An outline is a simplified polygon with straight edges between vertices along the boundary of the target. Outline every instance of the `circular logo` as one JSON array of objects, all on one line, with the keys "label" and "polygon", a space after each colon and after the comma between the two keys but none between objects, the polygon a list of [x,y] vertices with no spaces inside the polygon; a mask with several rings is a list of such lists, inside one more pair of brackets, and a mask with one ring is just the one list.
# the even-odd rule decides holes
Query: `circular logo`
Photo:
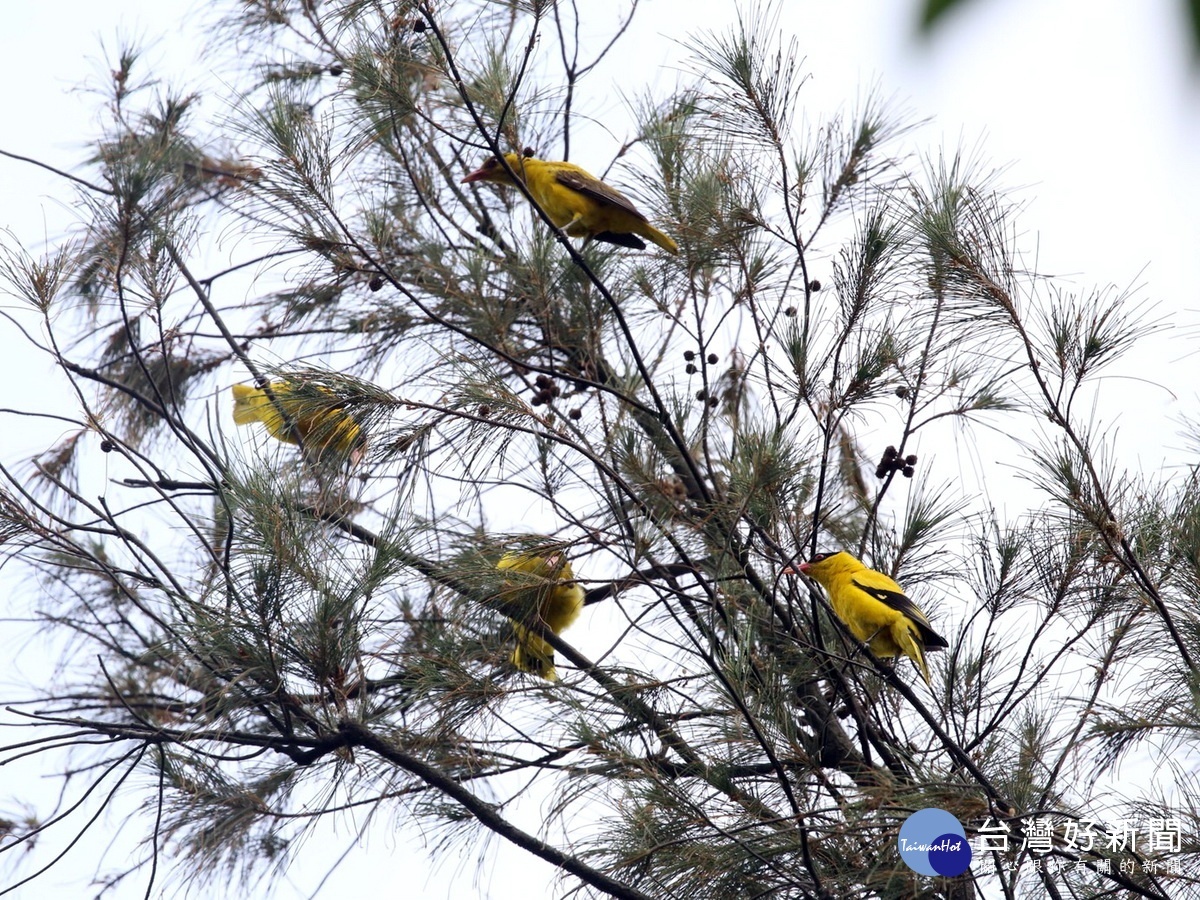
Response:
[{"label": "circular logo", "polygon": [[958,820],[947,811],[936,808],[926,808],[918,811],[910,816],[901,827],[897,844],[900,855],[905,864],[919,874],[930,876],[957,876],[965,872],[970,865],[972,853],[964,828]]}]

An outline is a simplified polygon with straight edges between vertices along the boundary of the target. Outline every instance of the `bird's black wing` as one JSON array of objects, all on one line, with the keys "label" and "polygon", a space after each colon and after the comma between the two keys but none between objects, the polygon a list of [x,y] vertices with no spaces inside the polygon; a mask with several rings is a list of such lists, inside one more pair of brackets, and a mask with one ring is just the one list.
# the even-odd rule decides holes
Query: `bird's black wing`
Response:
[{"label": "bird's black wing", "polygon": [[920,634],[923,645],[928,650],[935,650],[949,647],[947,641],[935,632],[930,626],[924,613],[903,593],[865,584],[852,577],[851,582],[856,588],[889,607],[903,614],[914,623]]},{"label": "bird's black wing", "polygon": [[[599,202],[614,205],[643,221],[648,221],[644,215],[635,207],[631,201],[618,191],[596,178],[571,170],[560,170],[555,173],[556,180],[561,184]],[[631,246],[626,243],[621,246]],[[597,239],[602,239],[597,235]]]}]

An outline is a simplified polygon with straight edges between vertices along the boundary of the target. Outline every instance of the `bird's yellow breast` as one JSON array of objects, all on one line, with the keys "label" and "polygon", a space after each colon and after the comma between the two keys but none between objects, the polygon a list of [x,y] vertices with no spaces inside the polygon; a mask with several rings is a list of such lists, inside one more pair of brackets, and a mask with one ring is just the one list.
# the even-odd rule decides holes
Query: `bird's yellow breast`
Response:
[{"label": "bird's yellow breast", "polygon": [[903,614],[871,596],[853,584],[853,576],[846,574],[835,579],[839,584],[837,589],[828,589],[833,610],[846,624],[857,639],[867,643],[877,656],[897,656],[902,650],[893,638],[891,629],[894,624],[905,618]]},{"label": "bird's yellow breast", "polygon": [[579,237],[606,230],[613,230],[615,226],[605,221],[607,210],[602,204],[560,183],[557,176],[561,172],[573,172],[590,178],[586,171],[570,163],[525,159],[524,170],[527,187],[539,205],[558,228],[566,228],[569,235]]},{"label": "bird's yellow breast", "polygon": [[527,607],[536,605],[537,617],[552,631],[557,634],[570,625],[579,617],[583,607],[584,591],[573,579],[573,571],[570,564],[558,554],[548,557],[524,553],[507,553],[497,564],[497,569],[520,572],[529,577],[514,580],[503,599]]}]

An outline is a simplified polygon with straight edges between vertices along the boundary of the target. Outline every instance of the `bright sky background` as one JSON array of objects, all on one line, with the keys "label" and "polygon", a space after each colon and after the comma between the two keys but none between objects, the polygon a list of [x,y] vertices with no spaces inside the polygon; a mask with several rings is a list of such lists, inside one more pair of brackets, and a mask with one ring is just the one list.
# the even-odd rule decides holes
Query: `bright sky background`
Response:
[{"label": "bright sky background", "polygon": [[[1083,291],[1112,284],[1137,287],[1137,295],[1172,324],[1106,383],[1100,418],[1119,427],[1118,464],[1152,471],[1196,457],[1178,436],[1181,416],[1197,418],[1196,343],[1200,330],[1200,91],[1178,0],[978,0],[949,20],[929,42],[915,35],[916,0],[782,0],[779,26],[797,37],[811,81],[802,94],[811,121],[852,102],[874,83],[916,117],[933,120],[908,140],[913,149],[931,155],[964,147],[1004,172],[1000,180],[1025,207],[1019,227],[1027,264]],[[197,4],[151,0],[59,1],[51,3],[5,3],[0,52],[8,73],[0,101],[0,148],[75,170],[96,123],[97,95],[78,88],[107,78],[101,46],[114,48],[117,34],[168,38],[149,55],[163,64],[164,80],[199,65],[202,47],[178,25]],[[347,896],[351,877],[364,878],[379,898],[484,896],[516,900],[547,896],[548,868],[494,840],[496,864],[474,881],[472,857],[445,860],[432,871],[418,838],[383,821],[372,834],[367,852],[329,880],[324,897]],[[729,0],[646,0],[620,62],[623,86],[630,94],[654,85],[664,92],[685,77],[679,40],[696,29],[725,29],[734,12]],[[54,175],[15,161],[0,159],[0,228],[10,229],[32,251],[59,237],[75,215],[64,205],[73,195]],[[1,320],[0,407],[57,406],[71,401],[65,387],[55,385],[46,360],[25,354],[22,339]],[[56,439],[57,428],[3,435],[0,458],[11,462]],[[304,851],[317,872],[354,836],[348,831]],[[318,879],[305,864],[278,891],[281,898],[306,896]],[[612,147],[591,156],[580,147],[573,158],[590,169],[611,157]],[[144,883],[124,885],[108,895],[116,900],[142,896]],[[585,2],[580,6],[602,10],[607,4]]]}]

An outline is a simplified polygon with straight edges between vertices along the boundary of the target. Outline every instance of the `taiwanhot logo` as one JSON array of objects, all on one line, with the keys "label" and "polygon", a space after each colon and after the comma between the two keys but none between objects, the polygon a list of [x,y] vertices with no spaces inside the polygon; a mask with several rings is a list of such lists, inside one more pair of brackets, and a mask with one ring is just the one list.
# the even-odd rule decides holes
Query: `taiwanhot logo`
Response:
[{"label": "taiwanhot logo", "polygon": [[913,813],[901,827],[897,843],[901,858],[908,867],[920,874],[930,876],[957,876],[965,872],[971,863],[972,852],[962,824],[949,812],[936,808],[926,808]]}]

